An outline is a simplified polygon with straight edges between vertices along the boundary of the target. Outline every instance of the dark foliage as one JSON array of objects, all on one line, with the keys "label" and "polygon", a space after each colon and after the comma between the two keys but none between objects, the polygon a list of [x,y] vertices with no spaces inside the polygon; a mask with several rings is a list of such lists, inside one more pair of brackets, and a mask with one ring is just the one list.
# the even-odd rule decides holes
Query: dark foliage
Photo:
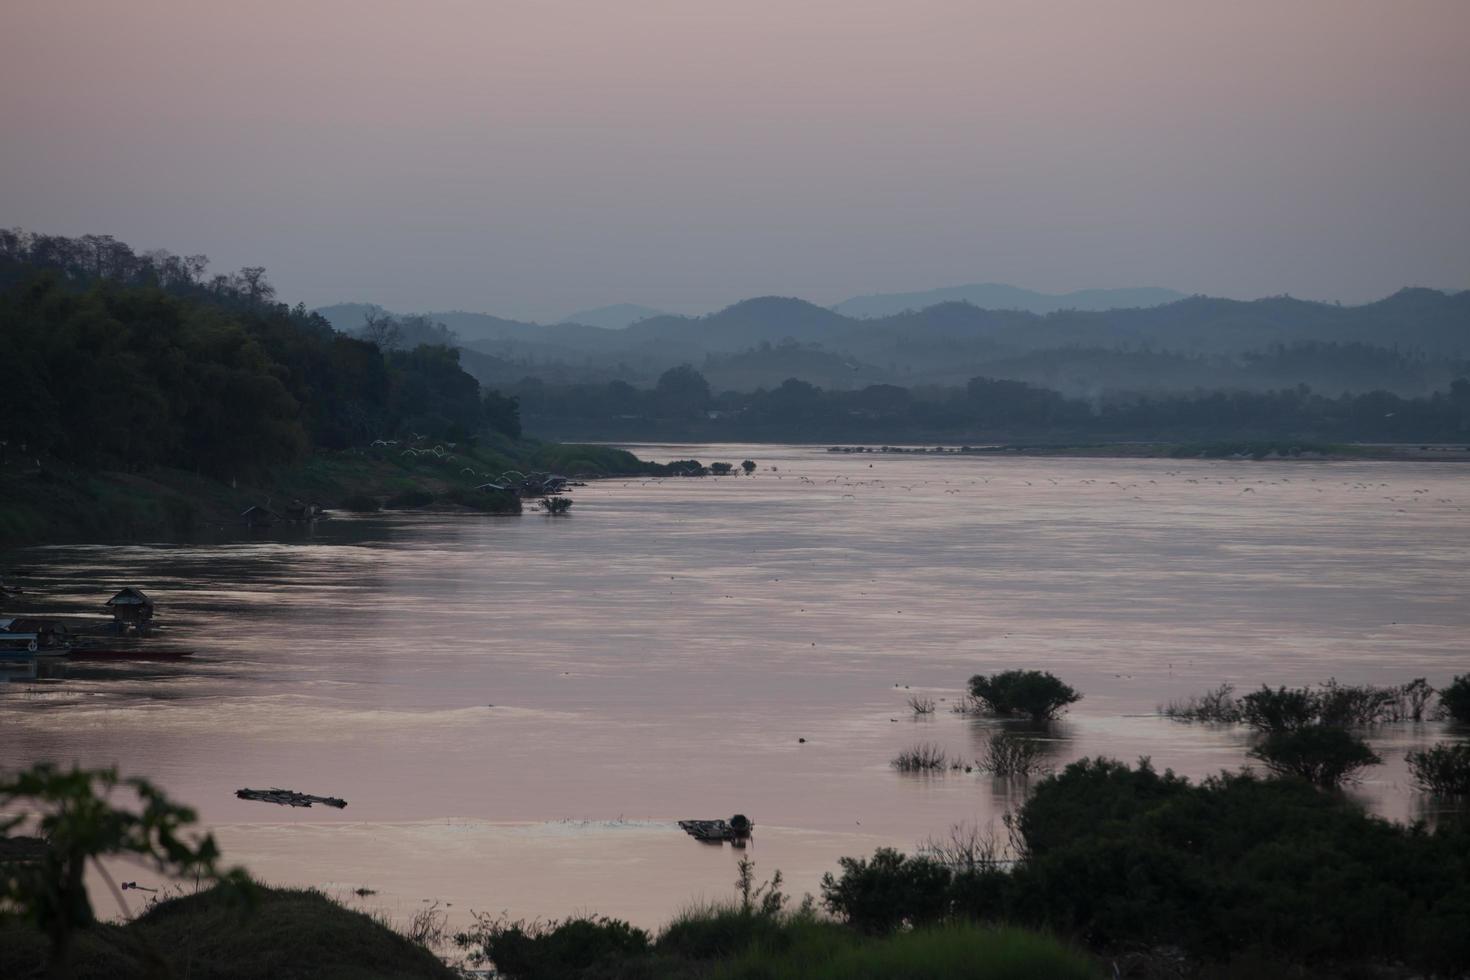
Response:
[{"label": "dark foliage", "polygon": [[1363,740],[1342,729],[1325,725],[1312,725],[1304,727],[1271,732],[1250,753],[1276,775],[1299,777],[1321,788],[1335,788],[1362,769],[1383,762]]},{"label": "dark foliage", "polygon": [[619,962],[648,953],[651,942],[649,934],[621,920],[605,917],[577,917],[560,921],[536,922],[478,919],[474,930],[455,936],[456,945],[470,952],[472,963],[493,962],[498,974],[514,980],[571,980],[580,976],[601,976],[611,972]]},{"label": "dark foliage", "polygon": [[1317,721],[1321,706],[1319,695],[1307,688],[1291,689],[1283,687],[1273,690],[1263,685],[1261,689],[1244,696],[1240,701],[1243,720],[1250,725],[1263,731],[1274,732],[1294,730],[1313,724]]},{"label": "dark foliage", "polygon": [[875,442],[880,440],[1089,442],[1141,440],[1183,443],[1178,456],[1298,457],[1307,453],[1339,450],[1336,444],[1355,441],[1406,442],[1461,442],[1470,438],[1470,381],[1463,364],[1437,391],[1413,397],[1377,390],[1328,396],[1303,386],[1267,391],[1217,390],[1140,394],[1121,392],[1073,398],[1033,383],[985,377],[972,378],[965,386],[903,388],[877,384],[856,390],[825,390],[793,377],[774,387],[704,397],[688,368],[679,368],[681,383],[673,390],[638,388],[622,380],[598,384],[555,384],[528,377],[510,385],[533,428],[601,437],[673,436],[711,441],[770,440]]},{"label": "dark foliage", "polygon": [[1410,750],[1405,756],[1410,770],[1419,786],[1428,792],[1448,796],[1459,796],[1470,795],[1470,745],[1461,744],[1439,743],[1428,749]]},{"label": "dark foliage", "polygon": [[416,509],[431,505],[434,501],[433,495],[427,491],[417,490],[408,490],[396,494],[388,498],[383,505],[388,509]]},{"label": "dark foliage", "polygon": [[976,674],[969,679],[970,694],[994,714],[1005,716],[1025,715],[1037,721],[1052,719],[1067,706],[1081,699],[1082,695],[1048,672],[1029,670],[1010,670],[990,676]]},{"label": "dark foliage", "polygon": [[892,853],[866,861],[844,860],[842,875],[823,888],[834,911],[863,928],[894,928],[910,916],[975,917],[1057,929],[1100,949],[1171,945],[1204,960],[1226,960],[1253,950],[1271,959],[1321,966],[1372,961],[1407,962],[1421,970],[1456,974],[1470,968],[1470,931],[1462,928],[1470,905],[1470,827],[1453,820],[1433,832],[1369,817],[1337,795],[1323,793],[1300,780],[1264,779],[1247,773],[1226,774],[1195,784],[1142,763],[1133,768],[1111,760],[1083,760],[1039,784],[1016,820],[1024,855],[1011,872],[981,871],[952,876],[921,873]]},{"label": "dark foliage", "polygon": [[840,858],[841,875],[824,874],[821,885],[823,901],[827,908],[861,931],[868,933],[888,932],[902,925],[918,926],[939,921],[947,915],[952,874],[949,868],[932,858],[906,855],[890,848],[879,848],[870,859]]},{"label": "dark foliage", "polygon": [[1460,722],[1470,722],[1470,674],[1455,676],[1452,683],[1439,692],[1441,705],[1450,718]]},{"label": "dark foliage", "polygon": [[515,398],[481,396],[478,383],[460,368],[458,351],[445,344],[386,350],[367,340],[338,333],[321,316],[278,303],[261,267],[204,279],[204,256],[140,255],[105,235],[74,239],[0,232],[0,328],[8,380],[0,389],[0,439],[25,452],[97,467],[136,470],[160,464],[222,477],[249,476],[273,465],[298,460],[311,448],[340,449],[411,431],[437,439],[467,440],[486,427],[514,436],[520,432]]}]

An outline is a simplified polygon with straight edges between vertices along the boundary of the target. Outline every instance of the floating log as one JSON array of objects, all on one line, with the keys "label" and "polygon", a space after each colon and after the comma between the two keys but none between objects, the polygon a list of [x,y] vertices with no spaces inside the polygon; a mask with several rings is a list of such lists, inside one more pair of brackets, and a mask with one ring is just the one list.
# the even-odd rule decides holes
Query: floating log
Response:
[{"label": "floating log", "polygon": [[728,820],[678,820],[679,827],[697,840],[710,843],[729,842],[739,844],[750,838],[754,823],[742,814],[736,814]]},{"label": "floating log", "polygon": [[237,798],[273,803],[284,806],[309,807],[316,803],[340,809],[347,806],[346,801],[339,798],[316,796],[278,788],[259,790],[245,788],[236,791]]}]

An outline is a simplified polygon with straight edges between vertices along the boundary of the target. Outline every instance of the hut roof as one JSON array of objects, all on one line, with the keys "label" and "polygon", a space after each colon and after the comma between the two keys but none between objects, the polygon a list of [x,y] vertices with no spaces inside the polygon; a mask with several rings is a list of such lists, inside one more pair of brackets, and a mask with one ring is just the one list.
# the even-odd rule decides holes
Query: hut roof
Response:
[{"label": "hut roof", "polygon": [[123,605],[153,605],[152,601],[139,589],[126,586],[104,604],[109,607]]}]

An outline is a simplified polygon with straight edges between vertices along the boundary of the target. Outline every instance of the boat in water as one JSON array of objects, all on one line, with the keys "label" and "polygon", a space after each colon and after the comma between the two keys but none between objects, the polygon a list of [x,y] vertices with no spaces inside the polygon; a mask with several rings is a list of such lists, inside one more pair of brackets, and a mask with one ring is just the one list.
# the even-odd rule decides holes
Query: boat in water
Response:
[{"label": "boat in water", "polygon": [[0,618],[0,658],[13,659],[28,659],[65,656],[71,652],[72,646],[66,627],[50,621],[28,618]]}]

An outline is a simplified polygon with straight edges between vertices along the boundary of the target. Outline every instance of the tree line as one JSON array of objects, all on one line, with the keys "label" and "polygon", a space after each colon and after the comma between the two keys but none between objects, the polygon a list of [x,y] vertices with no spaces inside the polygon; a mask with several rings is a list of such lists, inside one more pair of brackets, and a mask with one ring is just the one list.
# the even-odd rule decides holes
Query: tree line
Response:
[{"label": "tree line", "polygon": [[[229,479],[298,459],[313,448],[338,449],[410,432],[464,442],[487,430],[519,438],[519,411],[515,399],[482,389],[461,367],[452,335],[424,334],[417,323],[393,332],[395,343],[383,345],[336,331],[319,315],[278,302],[262,266],[209,277],[207,257],[155,251],[140,254],[108,236],[61,237],[0,230],[0,337],[7,371],[0,393],[0,443],[7,452],[54,457],[83,465],[134,470],[163,464]],[[404,337],[426,341],[407,346]]]},{"label": "tree line", "polygon": [[751,392],[714,392],[698,370],[687,364],[665,372],[653,388],[638,388],[620,380],[603,384],[553,385],[532,377],[506,387],[518,399],[531,429],[565,437],[742,439],[751,438],[795,441],[950,440],[1149,440],[1294,439],[1335,441],[1450,442],[1470,440],[1470,379],[1456,378],[1447,389],[1416,398],[1380,391],[1326,396],[1304,385],[1268,391],[1200,390],[1182,393],[1103,392],[1087,399],[1020,381],[975,377],[964,386],[901,386],[878,384],[855,390],[827,390],[797,379]]}]

